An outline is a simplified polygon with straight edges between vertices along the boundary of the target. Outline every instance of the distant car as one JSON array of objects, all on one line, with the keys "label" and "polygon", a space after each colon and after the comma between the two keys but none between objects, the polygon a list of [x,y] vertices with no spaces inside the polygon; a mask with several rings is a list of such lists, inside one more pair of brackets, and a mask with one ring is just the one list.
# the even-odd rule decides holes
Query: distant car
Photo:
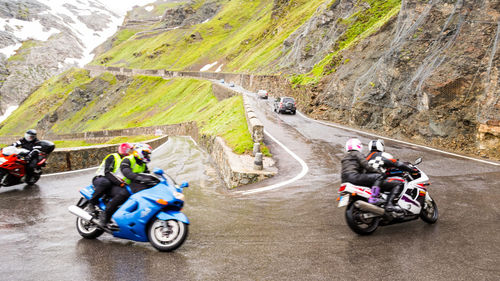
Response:
[{"label": "distant car", "polygon": [[265,90],[259,90],[257,93],[258,97],[262,99],[268,99],[268,92]]},{"label": "distant car", "polygon": [[222,84],[226,83],[225,82],[224,79],[221,79],[220,82]]},{"label": "distant car", "polygon": [[278,113],[283,113],[288,112],[292,114],[296,114],[296,103],[294,99],[290,97],[279,97],[275,99],[274,106],[274,111]]},{"label": "distant car", "polygon": [[230,83],[229,86],[230,87],[235,87],[235,84],[234,83]]}]

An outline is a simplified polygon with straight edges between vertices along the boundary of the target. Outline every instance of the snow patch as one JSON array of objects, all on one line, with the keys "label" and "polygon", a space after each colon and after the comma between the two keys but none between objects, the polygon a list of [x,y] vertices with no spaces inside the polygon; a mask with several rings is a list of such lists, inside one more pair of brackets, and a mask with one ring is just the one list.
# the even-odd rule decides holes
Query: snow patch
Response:
[{"label": "snow patch", "polygon": [[207,71],[218,63],[217,61],[211,64],[208,64],[201,68],[200,71]]},{"label": "snow patch", "polygon": [[0,122],[2,122],[10,116],[18,107],[19,106],[9,106],[6,111],[4,115],[0,116]]},{"label": "snow patch", "polygon": [[8,26],[14,30],[14,36],[23,41],[31,39],[42,41],[46,41],[52,35],[61,32],[55,28],[51,28],[47,30],[42,25],[39,20],[27,21],[20,20],[11,18],[12,19],[0,19],[0,31],[5,31]]},{"label": "snow patch", "polygon": [[8,46],[0,49],[0,53],[4,55],[5,55],[6,58],[8,58],[13,55],[14,55],[16,50],[22,46],[22,44],[20,43],[16,43],[18,44]]},{"label": "snow patch", "polygon": [[[84,0],[72,1],[68,7],[68,0],[36,0],[48,7],[50,11],[46,11],[41,14],[51,14],[60,19],[60,23],[68,27],[81,43],[83,54],[79,57],[67,59],[67,63],[76,64],[82,66],[90,62],[94,56],[91,52],[98,46],[114,34],[122,23],[127,12],[135,6],[140,5],[147,5],[152,3],[156,0],[143,0],[139,1],[135,0]],[[57,28],[46,28],[39,20],[27,21],[12,18],[10,19],[0,19],[0,31],[6,31],[7,28],[12,28],[13,34],[16,38],[16,44],[10,45],[0,49],[0,53],[5,55],[7,58],[15,54],[15,51],[21,46],[21,42],[30,39],[45,41],[53,35],[60,32]],[[90,28],[77,17],[80,16],[86,16],[98,13],[108,16],[110,20],[104,30],[97,31]],[[149,5],[144,9],[152,10],[155,6]]]},{"label": "snow patch", "polygon": [[222,70],[222,66],[225,64],[221,64],[217,69],[215,72],[220,72]]},{"label": "snow patch", "polygon": [[[139,1],[133,0],[117,0],[95,1],[83,0],[71,2],[71,5],[75,7],[79,15],[89,15],[93,13],[97,10],[100,13],[108,15],[110,19],[105,29],[98,31],[91,29],[78,19],[78,15],[75,15],[73,11],[63,6],[68,0],[37,0],[49,7],[54,15],[63,15],[68,17],[73,21],[72,23],[66,22],[66,24],[79,38],[82,43],[83,52],[82,57],[66,59],[72,64],[76,62],[77,65],[82,66],[90,62],[94,56],[91,52],[117,31],[118,27],[122,24],[127,11],[138,4]],[[140,4],[145,5],[150,4],[156,0],[141,0]],[[95,3],[109,10],[95,8],[96,5],[91,5],[91,3]],[[65,18],[59,16],[63,23]]]},{"label": "snow patch", "polygon": [[150,12],[155,8],[153,7],[155,6],[151,5],[144,8],[144,9],[149,12]]}]

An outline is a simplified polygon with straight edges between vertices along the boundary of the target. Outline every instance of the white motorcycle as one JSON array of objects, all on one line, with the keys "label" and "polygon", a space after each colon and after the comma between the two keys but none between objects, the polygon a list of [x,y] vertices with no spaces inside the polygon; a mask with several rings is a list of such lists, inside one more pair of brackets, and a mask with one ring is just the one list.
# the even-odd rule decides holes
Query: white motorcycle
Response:
[{"label": "white motorcycle", "polygon": [[[371,187],[359,186],[348,183],[342,183],[339,191],[340,195],[337,199],[339,202],[337,207],[343,207],[347,206],[345,214],[347,225],[355,232],[362,235],[368,235],[374,232],[378,227],[413,220],[420,218],[427,223],[432,224],[438,220],[438,209],[435,200],[432,199],[427,189],[430,184],[428,176],[424,172],[417,168],[419,173],[411,173],[399,170],[391,170],[387,171],[388,180],[395,180],[404,181],[404,188],[395,198],[397,211],[391,212],[386,212],[384,208],[388,198],[389,192],[384,192],[380,194],[379,202],[371,204],[367,202],[371,195]],[[422,159],[418,158],[412,166],[415,166],[421,163]]]}]

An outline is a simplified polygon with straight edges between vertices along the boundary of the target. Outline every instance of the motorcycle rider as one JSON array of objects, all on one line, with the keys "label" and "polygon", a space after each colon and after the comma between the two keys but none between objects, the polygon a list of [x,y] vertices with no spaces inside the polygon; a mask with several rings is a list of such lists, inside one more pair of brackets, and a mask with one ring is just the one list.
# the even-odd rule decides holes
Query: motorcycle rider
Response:
[{"label": "motorcycle rider", "polygon": [[378,202],[378,198],[381,189],[385,191],[391,190],[384,209],[388,212],[397,211],[397,208],[393,205],[393,201],[396,195],[400,193],[404,185],[404,180],[393,179],[387,180],[385,175],[387,170],[393,168],[400,170],[407,171],[411,173],[418,172],[418,169],[395,159],[390,154],[385,152],[385,145],[383,140],[380,139],[376,140],[371,140],[368,145],[370,151],[366,158],[370,166],[374,169],[384,174],[384,176],[380,178],[373,184],[371,197],[369,199],[370,204]]},{"label": "motorcycle rider", "polygon": [[[152,149],[148,144],[142,144],[141,143],[134,145],[132,152],[121,161],[118,174],[122,179],[124,183],[130,186],[132,193],[138,192],[142,190],[156,185],[159,181],[156,177],[145,174],[146,173],[150,173],[146,164],[150,162],[150,156]],[[125,202],[131,195],[129,191],[121,187],[121,192],[114,194],[110,202],[106,207],[103,216],[99,217],[98,223],[101,227],[105,227],[109,222],[112,216],[119,206]]]},{"label": "motorcycle rider", "polygon": [[[95,176],[92,181],[95,191],[92,197],[89,201],[89,212],[95,212],[95,205],[97,205],[99,199],[105,194],[111,195],[111,199],[106,206],[106,210],[112,213],[117,209],[120,204],[122,197],[128,198],[128,191],[122,188],[125,184],[121,178],[116,174],[124,157],[128,156],[131,152],[133,147],[130,143],[123,143],[119,145],[117,153],[112,153],[106,156],[103,160],[97,171]],[[99,219],[103,225],[106,225],[107,221],[103,215]]]},{"label": "motorcycle rider", "polygon": [[341,161],[341,178],[342,182],[349,182],[356,185],[372,186],[375,181],[381,176],[376,169],[372,168],[368,163],[364,156],[361,152],[363,147],[360,140],[356,138],[352,138],[347,141],[345,146],[345,150],[347,153]]},{"label": "motorcycle rider", "polygon": [[31,183],[33,176],[34,171],[36,167],[38,161],[38,157],[41,147],[39,144],[39,140],[37,137],[37,133],[35,129],[28,129],[25,134],[24,137],[13,143],[11,146],[24,148],[30,152],[25,156],[27,162],[26,167],[26,173],[24,181],[29,184]]}]

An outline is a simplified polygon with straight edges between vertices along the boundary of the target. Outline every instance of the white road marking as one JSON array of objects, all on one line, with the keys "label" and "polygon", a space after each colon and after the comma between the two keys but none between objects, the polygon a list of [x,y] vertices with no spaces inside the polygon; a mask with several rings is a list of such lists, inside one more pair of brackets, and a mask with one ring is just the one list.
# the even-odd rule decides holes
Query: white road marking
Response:
[{"label": "white road marking", "polygon": [[341,129],[351,131],[362,134],[372,136],[378,138],[392,141],[409,145],[416,147],[423,148],[428,150],[445,154],[474,161],[497,166],[500,166],[500,163],[497,163],[485,160],[475,158],[466,156],[437,149],[425,146],[407,142],[370,133],[351,128],[328,122],[321,121],[313,119],[305,115],[298,111],[296,112],[304,118],[324,125]]},{"label": "white road marking", "polygon": [[279,188],[280,187],[287,185],[296,181],[300,179],[307,174],[309,169],[307,165],[304,160],[303,160],[297,155],[271,135],[265,130],[264,131],[265,135],[266,135],[279,145],[288,153],[301,164],[302,168],[301,172],[297,175],[291,179],[278,183],[272,185],[254,189],[252,189],[254,190],[234,192],[244,195],[253,194],[267,191]]}]

